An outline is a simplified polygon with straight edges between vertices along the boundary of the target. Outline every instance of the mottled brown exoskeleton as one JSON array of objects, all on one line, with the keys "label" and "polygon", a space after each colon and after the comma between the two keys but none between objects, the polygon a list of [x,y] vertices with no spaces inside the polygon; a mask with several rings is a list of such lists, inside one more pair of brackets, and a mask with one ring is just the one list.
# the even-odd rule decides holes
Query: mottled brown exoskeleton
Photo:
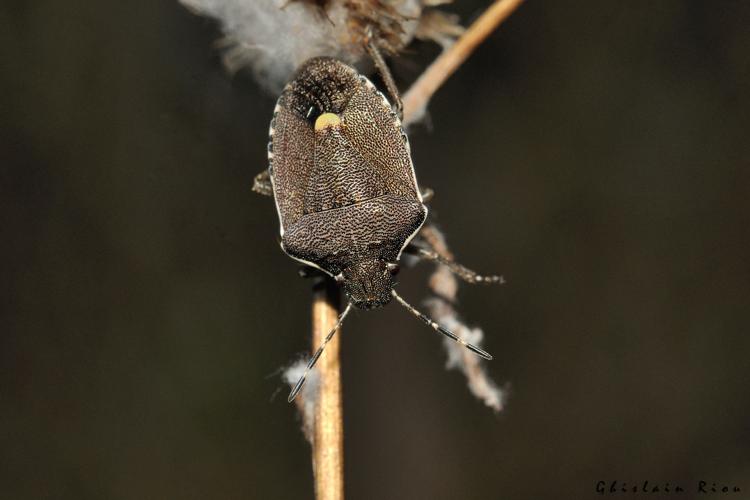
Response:
[{"label": "mottled brown exoskeleton", "polygon": [[[489,354],[477,347],[467,343],[408,304],[393,290],[402,252],[408,251],[419,257],[444,263],[469,282],[498,282],[502,278],[495,276],[480,276],[454,262],[443,259],[430,249],[409,245],[426,220],[428,210],[416,179],[407,137],[402,127],[399,114],[369,80],[342,62],[329,58],[316,58],[305,63],[281,94],[271,120],[268,150],[269,168],[256,178],[255,191],[274,196],[279,217],[282,250],[294,259],[322,271],[341,284],[349,303],[335,326],[308,364],[308,370],[314,365],[326,344],[353,306],[368,309],[384,306],[394,298],[425,323],[486,359],[492,359]],[[304,382],[304,374],[290,395],[291,402]],[[395,89],[389,74],[384,73],[388,89]],[[401,105],[398,96],[392,95],[398,111]]]}]

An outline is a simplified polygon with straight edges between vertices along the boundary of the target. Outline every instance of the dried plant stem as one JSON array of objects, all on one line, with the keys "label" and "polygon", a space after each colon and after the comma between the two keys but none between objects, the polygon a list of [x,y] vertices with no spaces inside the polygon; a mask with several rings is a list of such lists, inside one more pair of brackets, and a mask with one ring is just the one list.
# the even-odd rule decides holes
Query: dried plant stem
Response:
[{"label": "dried plant stem", "polygon": [[468,29],[453,45],[439,56],[416,81],[404,96],[403,103],[405,122],[409,123],[420,119],[431,97],[437,90],[457,69],[471,54],[480,43],[485,39],[517,8],[522,4],[524,0],[496,0]]},{"label": "dried plant stem", "polygon": [[[316,500],[340,500],[344,499],[343,454],[343,418],[340,370],[340,346],[341,332],[339,331],[329,343],[317,366],[320,380],[315,408],[312,434],[313,464]],[[497,0],[470,27],[461,38],[432,63],[403,97],[404,121],[408,123],[419,119],[432,95],[456,70],[488,35],[521,4],[524,0]],[[339,314],[340,294],[336,284],[327,278],[314,284],[312,310],[313,338],[312,353],[316,350],[328,333],[335,325]],[[444,252],[450,255],[445,247]]]},{"label": "dried plant stem", "polygon": [[[340,500],[344,499],[343,474],[343,418],[340,370],[340,346],[341,332],[339,331],[328,344],[324,353],[317,364],[319,375],[319,385],[314,414],[314,421],[312,436],[313,466],[316,500]],[[340,295],[337,284],[326,278],[316,282],[313,288],[312,318],[313,338],[312,353],[316,350],[336,323],[339,313]]]}]

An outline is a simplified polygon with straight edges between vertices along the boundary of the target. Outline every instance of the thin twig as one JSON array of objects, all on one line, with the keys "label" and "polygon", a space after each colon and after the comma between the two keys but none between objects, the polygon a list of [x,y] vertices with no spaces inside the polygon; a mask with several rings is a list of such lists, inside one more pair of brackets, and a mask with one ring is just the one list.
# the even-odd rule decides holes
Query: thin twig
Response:
[{"label": "thin twig", "polygon": [[[315,407],[312,440],[313,466],[316,500],[340,500],[344,499],[343,474],[343,418],[340,370],[340,344],[341,334],[339,330],[328,344],[324,353],[317,365],[319,376],[317,403]],[[337,322],[339,312],[340,294],[337,284],[328,278],[318,280],[313,288],[312,320],[313,338],[312,353],[316,350]]]},{"label": "thin twig", "polygon": [[485,39],[517,8],[522,4],[524,0],[496,0],[494,4],[487,9],[452,46],[441,54],[414,83],[403,98],[404,120],[407,124],[421,119],[431,97],[437,90],[457,69],[471,54],[480,43]]}]

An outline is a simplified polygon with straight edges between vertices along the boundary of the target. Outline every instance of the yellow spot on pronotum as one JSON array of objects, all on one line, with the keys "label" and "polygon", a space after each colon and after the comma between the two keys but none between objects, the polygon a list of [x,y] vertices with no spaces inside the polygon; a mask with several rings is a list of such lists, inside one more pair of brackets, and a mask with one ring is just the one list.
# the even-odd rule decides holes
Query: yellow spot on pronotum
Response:
[{"label": "yellow spot on pronotum", "polygon": [[331,113],[323,113],[316,119],[314,127],[316,131],[320,131],[325,129],[329,127],[336,127],[340,125],[341,121],[338,115]]}]

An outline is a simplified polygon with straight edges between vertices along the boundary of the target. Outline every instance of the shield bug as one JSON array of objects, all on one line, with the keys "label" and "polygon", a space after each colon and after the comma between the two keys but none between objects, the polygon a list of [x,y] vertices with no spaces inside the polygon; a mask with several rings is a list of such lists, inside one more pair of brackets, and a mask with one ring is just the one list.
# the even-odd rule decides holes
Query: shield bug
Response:
[{"label": "shield bug", "polygon": [[[352,308],[371,309],[386,305],[393,298],[426,324],[486,359],[493,359],[487,352],[461,339],[407,303],[393,288],[403,252],[447,265],[460,277],[472,283],[501,281],[500,276],[481,276],[454,262],[440,257],[433,249],[411,243],[429,215],[425,199],[419,188],[412,163],[409,143],[398,113],[384,95],[364,76],[348,65],[332,58],[314,58],[305,63],[279,97],[270,126],[268,149],[269,168],[256,177],[255,191],[274,196],[280,222],[281,248],[291,257],[332,277],[343,287],[348,303],[335,326],[310,360],[305,372],[288,397],[292,401],[326,345]],[[389,90],[395,89],[389,74],[375,59]],[[400,111],[398,95],[391,95]]]}]

